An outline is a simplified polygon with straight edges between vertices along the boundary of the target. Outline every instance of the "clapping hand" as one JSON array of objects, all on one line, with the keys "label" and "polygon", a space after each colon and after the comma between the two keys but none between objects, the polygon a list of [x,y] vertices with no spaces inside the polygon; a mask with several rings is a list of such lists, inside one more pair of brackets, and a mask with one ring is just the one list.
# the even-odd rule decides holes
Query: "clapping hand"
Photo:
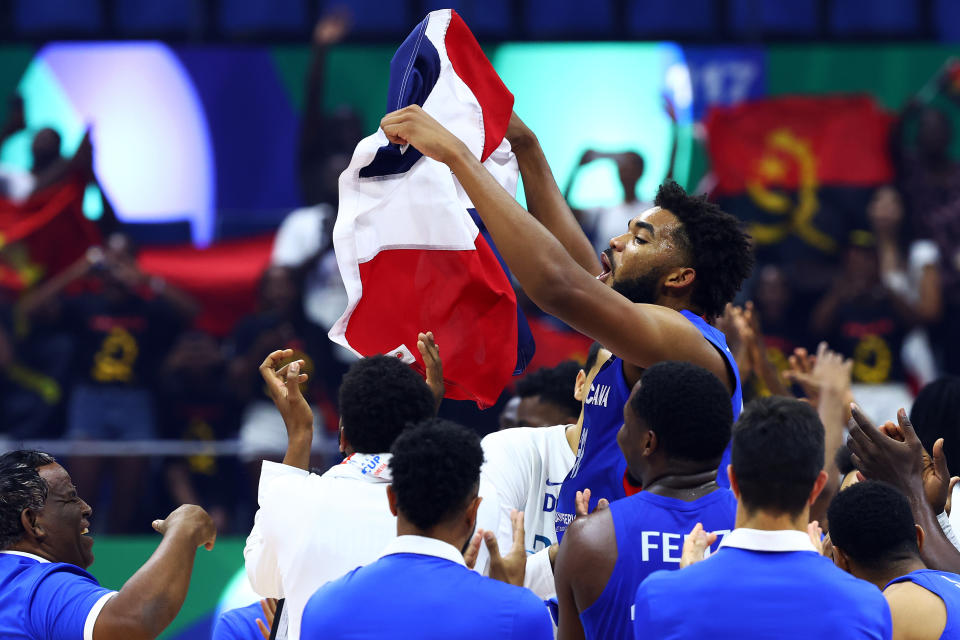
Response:
[{"label": "clapping hand", "polygon": [[436,407],[439,408],[445,392],[442,363],[439,352],[439,345],[436,344],[433,333],[427,332],[418,334],[417,346],[425,365],[426,375],[426,382],[434,395]]},{"label": "clapping hand", "polygon": [[708,533],[704,529],[701,523],[697,523],[694,528],[684,539],[680,564],[680,568],[682,569],[701,561],[705,558],[707,549],[716,541],[718,534],[713,532]]}]

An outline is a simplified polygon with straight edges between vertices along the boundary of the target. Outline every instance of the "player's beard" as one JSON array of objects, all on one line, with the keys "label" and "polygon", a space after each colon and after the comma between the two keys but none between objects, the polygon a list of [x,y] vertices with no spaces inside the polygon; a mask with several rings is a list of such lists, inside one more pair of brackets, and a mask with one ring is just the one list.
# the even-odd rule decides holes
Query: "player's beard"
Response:
[{"label": "player's beard", "polygon": [[615,281],[612,286],[613,289],[634,303],[649,304],[655,304],[657,297],[659,286],[660,275],[660,270],[654,270],[638,277],[628,280]]}]

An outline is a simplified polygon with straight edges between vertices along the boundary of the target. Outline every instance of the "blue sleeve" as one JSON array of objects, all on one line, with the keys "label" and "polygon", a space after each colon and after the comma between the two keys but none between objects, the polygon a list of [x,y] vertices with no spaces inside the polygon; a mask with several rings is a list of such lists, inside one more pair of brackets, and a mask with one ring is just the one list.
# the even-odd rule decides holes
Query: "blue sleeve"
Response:
[{"label": "blue sleeve", "polygon": [[518,603],[518,608],[514,618],[513,633],[510,637],[514,640],[553,640],[554,636],[552,619],[546,604],[532,593],[528,591]]},{"label": "blue sleeve", "polygon": [[651,627],[650,612],[648,604],[648,599],[647,586],[651,581],[649,577],[639,585],[635,595],[634,602],[630,612],[631,616],[634,640],[642,640],[643,638],[652,637],[651,632]]},{"label": "blue sleeve", "polygon": [[223,612],[217,621],[212,634],[212,640],[262,640],[262,635],[256,622],[258,617],[266,622],[260,603],[258,601],[245,607],[233,609]]},{"label": "blue sleeve", "polygon": [[101,587],[92,576],[81,570],[67,565],[56,565],[40,577],[34,585],[28,610],[26,625],[36,636],[61,640],[84,640],[84,629],[88,616],[95,605],[105,596],[113,592]]}]

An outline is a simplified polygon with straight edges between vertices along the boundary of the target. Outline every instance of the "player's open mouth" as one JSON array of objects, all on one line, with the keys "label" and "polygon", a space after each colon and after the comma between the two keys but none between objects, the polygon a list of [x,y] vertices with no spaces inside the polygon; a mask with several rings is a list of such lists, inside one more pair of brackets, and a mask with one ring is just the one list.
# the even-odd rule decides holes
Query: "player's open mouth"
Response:
[{"label": "player's open mouth", "polygon": [[609,258],[605,252],[600,254],[600,259],[603,270],[596,278],[597,280],[604,281],[611,275],[612,269]]}]

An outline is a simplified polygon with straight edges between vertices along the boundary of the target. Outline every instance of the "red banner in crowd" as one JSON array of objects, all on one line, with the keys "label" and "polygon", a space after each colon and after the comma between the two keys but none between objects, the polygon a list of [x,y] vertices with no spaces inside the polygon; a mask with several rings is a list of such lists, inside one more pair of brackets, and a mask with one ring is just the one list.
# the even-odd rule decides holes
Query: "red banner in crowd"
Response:
[{"label": "red banner in crowd", "polygon": [[101,243],[100,234],[95,224],[83,216],[82,206],[84,190],[82,184],[71,182],[50,187],[31,196],[26,202],[17,204],[0,198],[0,287],[15,291],[21,291],[69,266],[81,257],[89,246]]},{"label": "red banner in crowd", "polygon": [[251,238],[223,241],[204,249],[198,249],[192,246],[142,248],[137,261],[144,272],[164,278],[174,285],[192,295],[202,307],[201,314],[196,323],[199,328],[219,336],[229,333],[238,318],[255,310],[258,298],[257,287],[261,275],[269,263],[273,242],[273,234]]}]

